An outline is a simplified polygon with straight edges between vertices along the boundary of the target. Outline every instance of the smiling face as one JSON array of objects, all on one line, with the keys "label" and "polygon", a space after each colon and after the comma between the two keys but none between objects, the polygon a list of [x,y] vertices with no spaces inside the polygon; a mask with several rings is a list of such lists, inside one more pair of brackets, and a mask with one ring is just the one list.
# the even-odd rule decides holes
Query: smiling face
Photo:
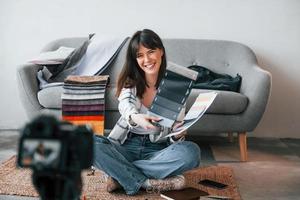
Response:
[{"label": "smiling face", "polygon": [[140,44],[137,52],[136,59],[138,64],[141,69],[145,72],[146,78],[150,76],[158,76],[159,71],[162,61],[163,52],[162,50],[158,48],[154,49],[150,49],[145,47],[141,44]]}]

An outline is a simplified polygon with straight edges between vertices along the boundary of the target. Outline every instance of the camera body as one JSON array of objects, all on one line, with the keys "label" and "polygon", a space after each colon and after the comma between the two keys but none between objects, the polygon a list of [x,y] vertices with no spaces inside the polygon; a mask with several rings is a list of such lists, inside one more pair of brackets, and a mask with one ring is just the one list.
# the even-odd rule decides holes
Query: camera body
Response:
[{"label": "camera body", "polygon": [[[81,170],[91,167],[93,160],[93,132],[89,126],[76,126],[71,124],[71,123],[58,121],[55,117],[51,116],[43,115],[38,117],[31,122],[25,125],[20,138],[19,143],[18,160],[17,162],[20,167],[31,168],[33,171],[32,179],[34,185],[43,199],[77,199],[81,191]],[[60,196],[64,193],[64,197]]]}]

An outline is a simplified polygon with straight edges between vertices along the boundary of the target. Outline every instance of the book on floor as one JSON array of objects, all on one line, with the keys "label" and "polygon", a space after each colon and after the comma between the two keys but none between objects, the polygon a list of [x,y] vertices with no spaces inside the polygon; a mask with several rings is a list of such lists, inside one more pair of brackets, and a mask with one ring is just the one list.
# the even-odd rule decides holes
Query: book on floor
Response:
[{"label": "book on floor", "polygon": [[206,196],[209,194],[206,192],[195,188],[189,187],[182,190],[176,190],[161,192],[160,196],[168,200],[197,200],[202,196]]}]

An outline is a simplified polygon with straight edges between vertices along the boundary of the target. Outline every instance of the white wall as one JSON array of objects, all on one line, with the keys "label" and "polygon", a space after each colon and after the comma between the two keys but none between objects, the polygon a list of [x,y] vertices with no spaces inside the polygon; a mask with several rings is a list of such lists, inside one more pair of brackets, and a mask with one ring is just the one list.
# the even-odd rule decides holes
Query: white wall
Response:
[{"label": "white wall", "polygon": [[256,52],[260,65],[265,69],[271,72],[273,76],[273,85],[271,98],[264,117],[254,133],[255,136],[294,137],[300,138],[300,108],[300,84],[299,73],[300,59],[298,59],[300,50],[300,0],[294,0],[211,0],[153,0],[149,1],[137,0],[88,0],[84,1],[66,0],[62,1],[58,0],[47,1],[35,0],[0,0],[0,7],[0,85],[1,89],[0,118],[0,128],[18,128],[23,125],[26,118],[23,108],[19,101],[15,75],[17,66],[36,55],[43,46],[50,41],[61,37],[80,36],[85,36],[89,33],[102,33],[120,36],[131,36],[137,29],[150,28],[157,32],[162,38],[198,38],[232,40],[246,44]]}]

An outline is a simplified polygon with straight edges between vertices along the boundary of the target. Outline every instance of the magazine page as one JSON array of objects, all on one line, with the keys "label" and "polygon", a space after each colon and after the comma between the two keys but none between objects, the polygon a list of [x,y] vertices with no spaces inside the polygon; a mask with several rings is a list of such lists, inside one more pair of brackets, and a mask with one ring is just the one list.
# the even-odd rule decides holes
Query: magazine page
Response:
[{"label": "magazine page", "polygon": [[198,121],[203,115],[210,106],[216,97],[218,93],[214,91],[212,92],[200,93],[191,107],[183,120],[183,125],[178,128],[179,129],[174,130],[169,134],[166,136],[164,137],[169,137],[180,134],[181,133],[186,130]]}]

